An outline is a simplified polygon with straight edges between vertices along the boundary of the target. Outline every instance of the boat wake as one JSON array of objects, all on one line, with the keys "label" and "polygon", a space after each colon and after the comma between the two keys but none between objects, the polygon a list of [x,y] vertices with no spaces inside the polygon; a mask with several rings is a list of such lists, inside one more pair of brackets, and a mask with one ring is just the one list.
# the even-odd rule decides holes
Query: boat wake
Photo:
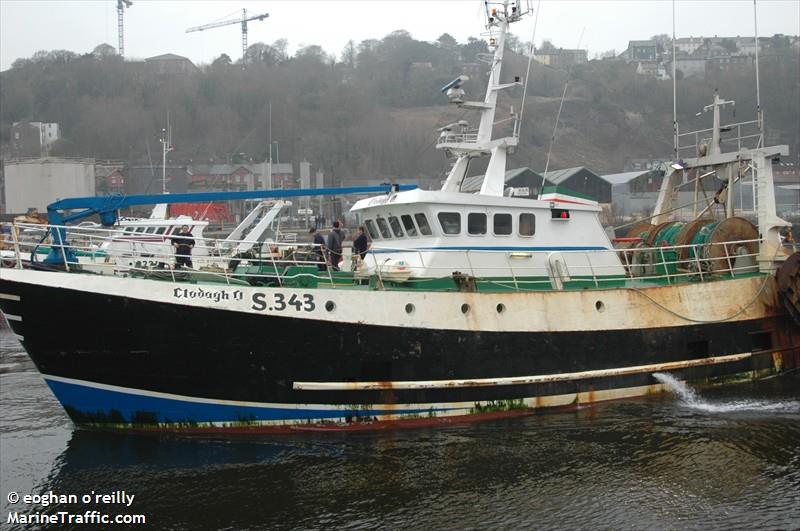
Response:
[{"label": "boat wake", "polygon": [[796,401],[743,400],[720,402],[710,402],[704,399],[684,381],[668,373],[654,373],[653,377],[672,391],[680,400],[685,407],[709,413],[754,412],[800,413],[800,402]]}]

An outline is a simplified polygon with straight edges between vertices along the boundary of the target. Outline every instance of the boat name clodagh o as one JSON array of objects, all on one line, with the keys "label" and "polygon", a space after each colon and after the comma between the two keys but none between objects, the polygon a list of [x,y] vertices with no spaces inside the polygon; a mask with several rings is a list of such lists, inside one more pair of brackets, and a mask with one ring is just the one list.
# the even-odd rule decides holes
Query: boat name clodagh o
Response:
[{"label": "boat name clodagh o", "polygon": [[[715,95],[713,136],[667,170],[654,217],[631,228],[627,237],[612,241],[600,223],[598,202],[563,188],[542,189],[536,199],[504,196],[507,155],[519,148],[520,115],[512,114],[510,135],[494,137],[498,94],[528,80],[500,81],[508,27],[530,12],[519,3],[487,4],[487,23],[493,50],[484,100],[467,101],[463,75],[441,88],[452,104],[480,115],[475,129],[465,119],[441,128],[437,146],[454,161],[440,191],[401,186],[64,199],[47,207],[51,240],[46,260],[17,236],[25,225],[12,226],[12,267],[0,269],[0,306],[11,328],[74,423],[80,426],[189,433],[242,433],[377,429],[389,426],[415,426],[521,415],[546,407],[571,406],[656,393],[665,389],[652,373],[669,371],[690,382],[710,383],[770,376],[800,367],[800,256],[782,245],[778,230],[789,225],[775,214],[771,159],[788,153],[786,146],[764,147],[760,133],[754,146],[725,153],[720,137],[719,100]],[[218,244],[206,239],[205,248],[218,250],[193,256],[193,268],[171,268],[176,256],[168,244],[154,250],[120,246],[119,209],[135,205],[239,199],[275,199],[336,193],[379,194],[357,201],[352,209],[371,235],[372,247],[346,272],[320,259],[320,249],[300,244],[242,238],[242,231]],[[726,179],[727,194],[717,194],[716,203],[725,205],[724,215],[715,220],[709,206],[689,223],[668,220],[676,189],[687,182],[686,175]],[[96,214],[108,228],[102,259],[87,259],[79,226],[68,224]],[[757,186],[758,226],[735,215],[730,192],[748,178]],[[471,162],[488,156],[488,166],[478,193],[462,191]],[[103,229],[93,229],[92,238],[103,238]],[[762,130],[761,117],[750,125]]]}]

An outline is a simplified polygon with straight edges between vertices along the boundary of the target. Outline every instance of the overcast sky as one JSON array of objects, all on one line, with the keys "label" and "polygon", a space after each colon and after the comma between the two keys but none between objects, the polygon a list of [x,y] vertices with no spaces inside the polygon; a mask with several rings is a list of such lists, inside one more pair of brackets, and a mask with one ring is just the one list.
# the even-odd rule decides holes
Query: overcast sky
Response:
[{"label": "overcast sky", "polygon": [[[208,63],[223,52],[235,60],[241,58],[241,33],[239,24],[186,34],[185,28],[240,17],[242,7],[254,14],[269,13],[269,19],[249,23],[249,43],[262,42],[270,43],[280,38],[288,39],[291,53],[302,45],[319,44],[329,53],[339,54],[348,40],[378,39],[397,29],[406,29],[415,39],[432,41],[446,31],[463,43],[468,36],[478,36],[482,29],[483,3],[478,1],[396,1],[380,0],[344,1],[340,0],[310,1],[134,0],[132,7],[125,11],[125,50],[127,58],[144,58],[165,53],[174,53],[188,57],[197,64]],[[32,56],[38,50],[65,49],[84,54],[104,42],[116,47],[118,42],[116,0],[0,0],[0,70],[8,69],[16,58]],[[557,46],[574,48],[584,32],[580,47],[589,49],[590,56],[610,49],[625,50],[628,40],[645,39],[657,33],[672,33],[672,2],[668,0],[587,1],[569,0],[542,0],[535,42],[550,39]],[[677,37],[724,35],[753,35],[753,2],[749,0],[683,0],[676,3]],[[800,34],[800,0],[758,0],[758,35]],[[530,41],[534,23],[531,17],[511,27],[523,41]]]}]

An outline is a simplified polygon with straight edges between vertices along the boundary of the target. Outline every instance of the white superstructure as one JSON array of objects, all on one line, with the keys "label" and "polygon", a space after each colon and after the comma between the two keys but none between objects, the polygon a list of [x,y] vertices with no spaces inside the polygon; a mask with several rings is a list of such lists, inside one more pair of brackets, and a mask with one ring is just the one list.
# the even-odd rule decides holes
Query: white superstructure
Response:
[{"label": "white superstructure", "polygon": [[[600,208],[594,201],[564,193],[553,193],[538,200],[503,197],[506,157],[518,146],[519,116],[512,114],[514,122],[512,136],[493,138],[498,94],[503,90],[523,84],[517,76],[511,82],[501,83],[500,75],[508,26],[529,12],[518,3],[505,1],[499,4],[487,4],[487,27],[490,45],[494,47],[484,101],[466,101],[462,85],[469,78],[460,76],[441,88],[453,105],[480,113],[479,126],[475,129],[464,119],[441,128],[437,147],[456,159],[440,191],[412,190],[361,200],[350,210],[358,215],[373,240],[371,252],[364,261],[362,275],[393,273],[398,269],[408,270],[411,277],[443,277],[456,272],[473,276],[507,276],[510,267],[517,267],[521,276],[552,275],[560,271],[562,277],[567,277],[569,269],[592,270],[598,275],[623,275],[624,269],[615,253],[589,253],[613,248],[598,219]],[[482,186],[477,194],[461,192],[472,159],[486,156],[490,157]],[[471,251],[495,250],[507,252],[470,255]],[[587,251],[587,253],[569,253],[567,260],[561,251]]]}]

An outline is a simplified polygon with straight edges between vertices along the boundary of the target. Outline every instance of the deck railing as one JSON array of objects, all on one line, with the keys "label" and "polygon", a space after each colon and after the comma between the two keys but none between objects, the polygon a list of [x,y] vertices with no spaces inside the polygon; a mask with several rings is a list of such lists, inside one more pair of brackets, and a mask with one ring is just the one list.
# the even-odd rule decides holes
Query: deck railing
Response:
[{"label": "deck railing", "polygon": [[[626,241],[627,248],[588,251],[490,250],[448,250],[392,247],[375,242],[363,260],[351,260],[347,248],[340,268],[353,274],[340,272],[323,259],[318,246],[302,243],[270,242],[257,245],[249,253],[236,255],[227,250],[237,245],[221,245],[222,240],[204,239],[191,255],[193,268],[175,268],[176,257],[168,236],[123,233],[117,229],[66,227],[69,251],[52,243],[48,225],[16,223],[3,225],[2,263],[4,267],[49,267],[42,262],[52,248],[60,258],[58,263],[48,265],[71,272],[77,271],[122,276],[137,276],[177,282],[189,280],[195,282],[267,284],[281,286],[313,281],[317,286],[340,287],[346,284],[371,283],[376,289],[421,288],[436,280],[452,279],[461,287],[469,283],[482,289],[533,290],[612,287],[632,282],[638,285],[701,282],[757,272],[758,240],[739,240],[730,242],[646,248],[640,241]],[[141,241],[141,237],[158,237],[161,241]]]},{"label": "deck railing", "polygon": [[[731,124],[722,127],[722,132],[731,134],[720,139],[721,145],[736,145],[736,151],[751,148],[757,148],[760,143],[761,134],[758,120],[749,121]],[[713,135],[713,128],[699,130],[678,134],[678,153],[679,157],[695,157],[700,156],[699,150],[702,145],[709,146]]]}]

